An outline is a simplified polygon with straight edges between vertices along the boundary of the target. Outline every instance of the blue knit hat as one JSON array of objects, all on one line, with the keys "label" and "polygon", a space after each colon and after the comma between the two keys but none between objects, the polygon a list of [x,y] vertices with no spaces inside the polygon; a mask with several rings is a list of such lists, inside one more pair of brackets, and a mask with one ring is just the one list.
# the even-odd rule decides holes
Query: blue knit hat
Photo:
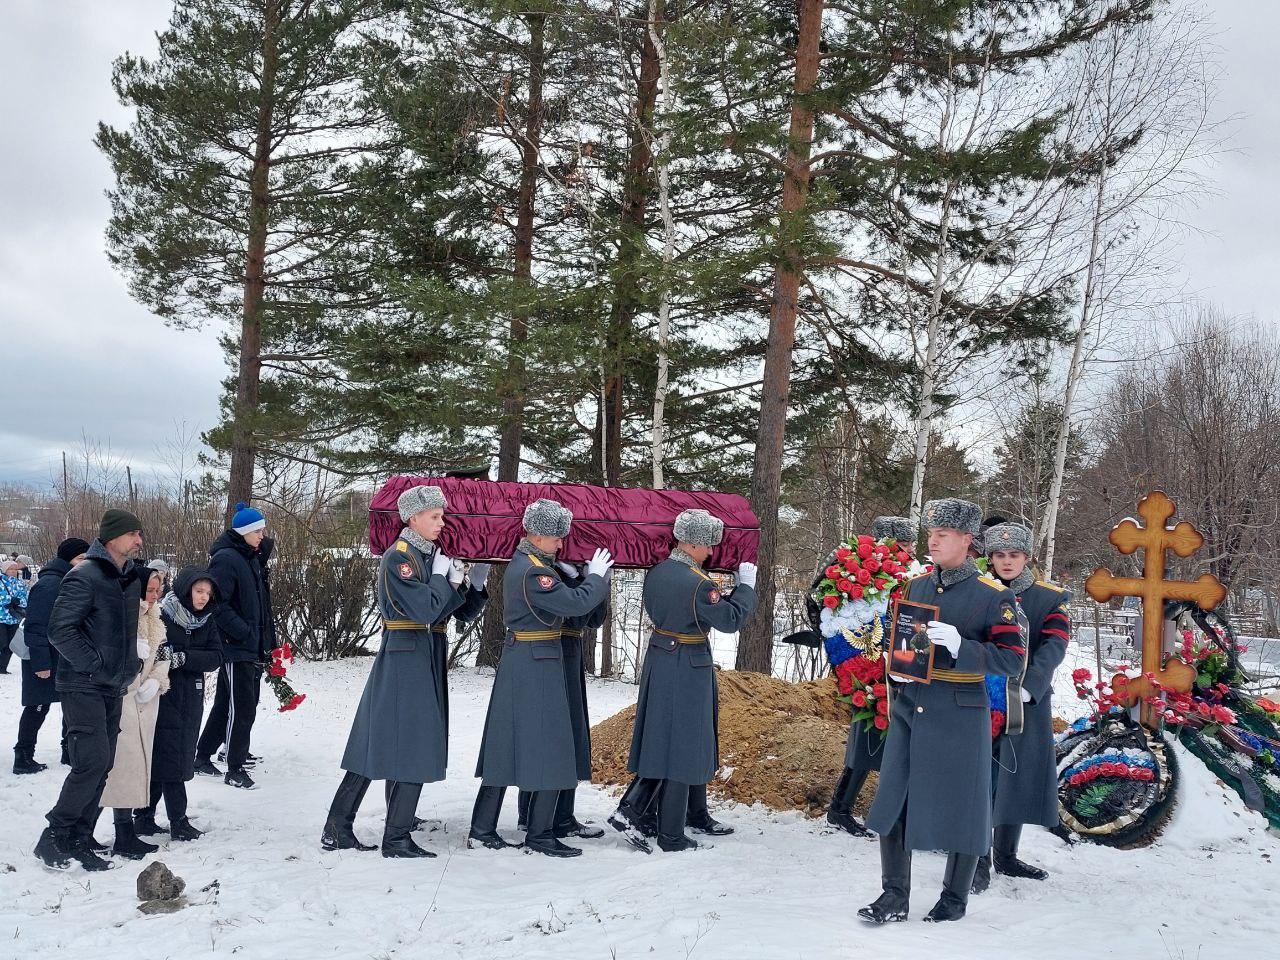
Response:
[{"label": "blue knit hat", "polygon": [[232,530],[242,536],[264,528],[267,524],[264,515],[257,509],[250,507],[245,503],[241,502],[236,504],[236,512],[232,521]]}]

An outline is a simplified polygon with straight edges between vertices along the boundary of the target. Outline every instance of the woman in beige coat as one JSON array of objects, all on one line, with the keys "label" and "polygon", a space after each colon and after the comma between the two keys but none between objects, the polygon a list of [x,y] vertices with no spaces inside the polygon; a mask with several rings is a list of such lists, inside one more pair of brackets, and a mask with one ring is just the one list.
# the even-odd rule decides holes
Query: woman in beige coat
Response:
[{"label": "woman in beige coat", "polygon": [[158,846],[141,841],[133,828],[132,809],[149,804],[152,751],[160,696],[169,689],[169,661],[157,659],[157,652],[165,642],[166,632],[160,618],[159,599],[164,579],[159,571],[151,570],[142,598],[138,626],[138,654],[142,662],[140,673],[130,685],[123,699],[119,732],[114,761],[100,802],[102,806],[114,808],[115,841],[112,853],[131,859],[139,859],[157,850]]}]

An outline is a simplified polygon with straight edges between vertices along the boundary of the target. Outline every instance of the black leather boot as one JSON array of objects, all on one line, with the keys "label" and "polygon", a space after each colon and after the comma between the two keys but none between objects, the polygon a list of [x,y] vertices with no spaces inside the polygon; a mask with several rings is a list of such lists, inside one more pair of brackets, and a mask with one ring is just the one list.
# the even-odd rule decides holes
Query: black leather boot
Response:
[{"label": "black leather boot", "polygon": [[41,834],[33,853],[50,869],[65,870],[70,868],[72,861],[72,853],[73,841],[69,832],[65,830],[60,830],[50,827],[46,827]]},{"label": "black leather boot", "polygon": [[13,774],[20,775],[36,774],[46,770],[47,766],[34,760],[33,751],[19,748],[15,748],[15,758],[13,768]]},{"label": "black leather boot", "polygon": [[880,837],[880,854],[882,869],[882,895],[873,902],[859,911],[858,916],[863,920],[877,924],[905,921],[908,917],[911,879],[911,851],[905,846],[905,825],[900,819],[890,832]]},{"label": "black leather boot", "polygon": [[680,852],[699,849],[699,844],[687,836],[684,831],[687,816],[689,785],[670,780],[664,780],[659,799],[657,845],[665,852]]},{"label": "black leather boot", "polygon": [[827,816],[828,822],[856,837],[870,837],[874,834],[852,815],[852,809],[867,778],[869,771],[864,770],[857,773],[851,768],[845,767],[833,793]]},{"label": "black leather boot", "polygon": [[646,830],[647,823],[653,815],[654,802],[663,781],[658,779],[635,777],[623,796],[616,811],[608,818],[608,823],[624,835],[629,844],[642,852],[651,853],[652,848],[647,838],[656,835],[656,822],[652,829]]},{"label": "black leather boot", "polygon": [[[412,819],[411,832],[425,829],[428,825],[428,820],[417,816],[415,811]],[[384,781],[384,797],[389,809],[394,781]]]},{"label": "black leather boot", "polygon": [[968,898],[979,858],[973,855],[950,853],[947,861],[942,894],[939,900],[924,918],[926,922],[942,922],[959,920],[965,916]]},{"label": "black leather boot", "polygon": [[115,831],[115,840],[111,850],[114,855],[133,860],[139,860],[159,849],[157,845],[141,840],[134,829],[132,810],[119,808],[113,811],[113,816]]},{"label": "black leather boot", "polygon": [[528,829],[524,846],[526,851],[532,851],[555,857],[575,857],[581,855],[581,849],[565,845],[556,838],[554,826],[559,791],[551,790],[544,790],[533,793],[530,803],[528,818]]},{"label": "black leather boot", "polygon": [[988,889],[990,884],[990,876],[992,859],[990,853],[979,857],[973,880],[970,889],[972,895],[980,895]]},{"label": "black leather boot", "polygon": [[996,872],[1005,876],[1038,880],[1045,880],[1050,875],[1047,871],[1019,860],[1017,854],[1022,828],[1021,824],[996,826],[994,830],[994,850],[993,861]]},{"label": "black leather boot", "polygon": [[693,784],[688,787],[688,802],[685,827],[696,832],[714,836],[725,836],[734,833],[733,827],[715,820],[710,814],[708,809],[706,784]]},{"label": "black leather boot", "polygon": [[500,849],[514,846],[499,835],[496,829],[505,793],[506,787],[481,785],[474,804],[467,844],[469,849],[473,849],[478,844],[490,849]]},{"label": "black leather boot", "polygon": [[434,858],[436,854],[418,846],[411,837],[415,822],[415,813],[422,787],[420,783],[393,782],[390,787],[386,823],[381,847],[382,857],[387,858]]},{"label": "black leather boot", "polygon": [[354,833],[353,826],[360,805],[372,781],[356,773],[346,772],[334,797],[322,832],[321,845],[327,851],[350,849],[361,851],[371,851],[377,848],[362,843]]},{"label": "black leather boot", "polygon": [[523,831],[527,829],[528,821],[528,811],[532,796],[532,791],[519,790],[518,794],[517,803],[517,828]]},{"label": "black leather boot", "polygon": [[559,791],[554,830],[557,838],[575,837],[583,839],[596,839],[604,836],[604,830],[589,822],[585,823],[578,820],[575,815],[576,799],[576,788]]}]

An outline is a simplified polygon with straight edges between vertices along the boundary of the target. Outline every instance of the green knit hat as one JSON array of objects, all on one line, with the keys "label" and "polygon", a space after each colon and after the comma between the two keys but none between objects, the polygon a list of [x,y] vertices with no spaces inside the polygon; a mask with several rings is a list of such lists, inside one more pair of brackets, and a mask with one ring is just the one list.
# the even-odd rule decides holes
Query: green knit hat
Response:
[{"label": "green knit hat", "polygon": [[99,525],[98,539],[104,544],[117,537],[136,531],[142,531],[143,527],[139,519],[134,514],[122,509],[111,508],[104,513]]}]

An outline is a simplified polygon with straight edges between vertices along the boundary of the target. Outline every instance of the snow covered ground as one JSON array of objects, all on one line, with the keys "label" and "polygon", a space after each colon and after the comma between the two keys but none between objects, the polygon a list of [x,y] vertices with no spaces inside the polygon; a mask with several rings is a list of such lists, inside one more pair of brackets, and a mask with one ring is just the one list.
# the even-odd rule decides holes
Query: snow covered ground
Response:
[{"label": "snow covered ground", "polygon": [[[877,845],[828,831],[823,822],[757,808],[729,807],[718,812],[738,830],[703,853],[645,856],[625,846],[616,834],[583,843],[586,854],[568,862],[512,851],[467,851],[464,836],[477,782],[471,776],[492,677],[461,669],[452,675],[451,779],[425,788],[419,812],[443,825],[418,839],[441,855],[430,861],[385,861],[377,853],[321,853],[317,839],[339,773],[337,765],[368,660],[332,664],[298,664],[290,678],[309,698],[296,714],[261,713],[253,747],[267,758],[256,774],[261,788],[248,794],[202,777],[191,785],[192,818],[208,835],[193,844],[166,844],[158,856],[185,880],[192,905],[173,916],[140,916],[134,882],[145,861],[100,874],[46,872],[30,853],[61,780],[52,717],[38,753],[51,770],[27,778],[0,771],[0,958],[276,958],[687,958],[774,960],[871,957],[929,960],[1122,956],[1176,960],[1274,956],[1280,929],[1280,842],[1196,761],[1184,755],[1182,789],[1173,819],[1158,844],[1140,851],[1121,852],[1082,843],[1069,847],[1040,830],[1027,835],[1024,855],[1053,872],[1046,884],[996,878],[989,893],[972,899],[966,920],[936,928],[918,921],[936,899],[944,860],[937,854],[916,856],[911,922],[878,929],[860,924],[854,912],[878,894]],[[611,714],[635,698],[635,686],[592,681],[589,690],[594,721]],[[355,827],[366,841],[379,838],[384,806],[375,786]],[[606,792],[584,785],[578,814],[602,822],[616,802]],[[18,676],[0,677],[0,722],[12,732],[18,713]],[[502,826],[514,840],[514,799],[509,796]],[[104,817],[97,836],[110,838],[109,817]],[[1063,699],[1072,705],[1068,670]]]}]

